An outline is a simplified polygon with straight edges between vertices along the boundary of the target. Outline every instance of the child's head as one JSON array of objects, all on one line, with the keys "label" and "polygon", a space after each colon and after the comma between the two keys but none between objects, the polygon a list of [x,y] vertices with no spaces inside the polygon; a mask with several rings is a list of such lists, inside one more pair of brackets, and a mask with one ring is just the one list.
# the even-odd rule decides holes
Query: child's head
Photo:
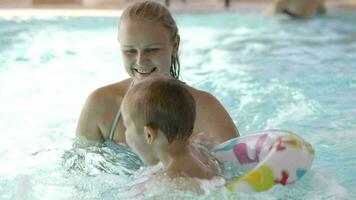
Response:
[{"label": "child's head", "polygon": [[179,41],[180,40],[177,26],[169,10],[163,5],[159,3],[151,1],[142,1],[132,4],[127,7],[122,14],[120,19],[119,36],[123,59],[126,70],[131,77],[138,79],[140,79],[153,73],[166,74],[178,79],[180,67],[178,55]]},{"label": "child's head", "polygon": [[123,119],[126,130],[125,134],[126,140],[130,147],[134,149],[147,164],[154,164],[158,162],[158,159],[155,155],[155,148],[165,147],[175,142],[187,142],[192,133],[196,116],[195,109],[195,101],[193,97],[186,88],[183,83],[178,80],[172,78],[161,76],[153,76],[140,82],[128,91],[122,102],[122,107],[121,105]]}]

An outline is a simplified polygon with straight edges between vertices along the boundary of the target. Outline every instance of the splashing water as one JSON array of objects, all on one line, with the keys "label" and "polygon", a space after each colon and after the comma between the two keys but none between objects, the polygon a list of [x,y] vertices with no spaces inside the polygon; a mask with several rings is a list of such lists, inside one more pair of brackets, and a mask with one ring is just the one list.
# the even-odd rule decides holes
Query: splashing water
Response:
[{"label": "splashing water", "polygon": [[[314,199],[355,199],[356,155],[352,150],[356,143],[356,67],[356,14],[331,14],[308,21],[294,21],[281,18],[270,18],[255,14],[224,13],[195,15],[184,14],[176,16],[181,36],[181,57],[183,81],[199,89],[205,90],[215,95],[229,112],[242,135],[271,128],[290,130],[296,132],[313,145],[316,151],[316,157],[312,170],[300,181],[294,185],[273,187],[270,191],[255,194],[229,193],[224,188],[212,190],[209,194],[200,196],[181,191],[163,192],[162,199]],[[98,146],[86,148],[72,148],[76,121],[87,95],[96,88],[123,79],[127,77],[119,54],[120,50],[117,41],[117,18],[91,17],[72,18],[68,17],[56,17],[48,19],[22,18],[15,16],[0,20],[0,127],[2,131],[2,141],[0,147],[0,199],[120,199],[140,171],[148,170],[127,146],[107,142]],[[231,174],[240,175],[238,170],[229,169]],[[162,186],[156,186],[155,191],[162,191]]]}]

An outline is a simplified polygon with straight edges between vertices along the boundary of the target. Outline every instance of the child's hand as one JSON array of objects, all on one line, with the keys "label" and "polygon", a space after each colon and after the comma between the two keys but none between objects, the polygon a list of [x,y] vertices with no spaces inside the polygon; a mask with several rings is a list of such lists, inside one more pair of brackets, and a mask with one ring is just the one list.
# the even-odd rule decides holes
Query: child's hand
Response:
[{"label": "child's hand", "polygon": [[196,134],[194,134],[189,138],[190,142],[203,146],[209,150],[212,150],[218,143],[212,138],[214,137],[210,136],[211,135],[205,132],[200,132]]}]

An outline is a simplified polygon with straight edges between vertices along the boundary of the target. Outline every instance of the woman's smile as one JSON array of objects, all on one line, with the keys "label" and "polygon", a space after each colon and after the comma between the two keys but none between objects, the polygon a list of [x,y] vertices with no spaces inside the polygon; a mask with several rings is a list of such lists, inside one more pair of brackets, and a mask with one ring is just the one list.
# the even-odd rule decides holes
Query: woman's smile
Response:
[{"label": "woman's smile", "polygon": [[135,68],[133,69],[135,73],[136,74],[140,77],[146,77],[153,73],[157,71],[157,68],[155,67],[150,67],[148,68]]}]

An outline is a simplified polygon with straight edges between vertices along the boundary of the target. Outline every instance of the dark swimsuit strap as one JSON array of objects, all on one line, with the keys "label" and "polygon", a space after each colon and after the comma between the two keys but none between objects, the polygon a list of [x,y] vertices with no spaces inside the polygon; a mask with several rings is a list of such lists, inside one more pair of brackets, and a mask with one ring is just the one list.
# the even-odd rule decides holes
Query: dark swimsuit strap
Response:
[{"label": "dark swimsuit strap", "polygon": [[283,9],[281,12],[288,15],[289,16],[293,18],[302,18],[300,16],[292,12],[287,9]]}]

